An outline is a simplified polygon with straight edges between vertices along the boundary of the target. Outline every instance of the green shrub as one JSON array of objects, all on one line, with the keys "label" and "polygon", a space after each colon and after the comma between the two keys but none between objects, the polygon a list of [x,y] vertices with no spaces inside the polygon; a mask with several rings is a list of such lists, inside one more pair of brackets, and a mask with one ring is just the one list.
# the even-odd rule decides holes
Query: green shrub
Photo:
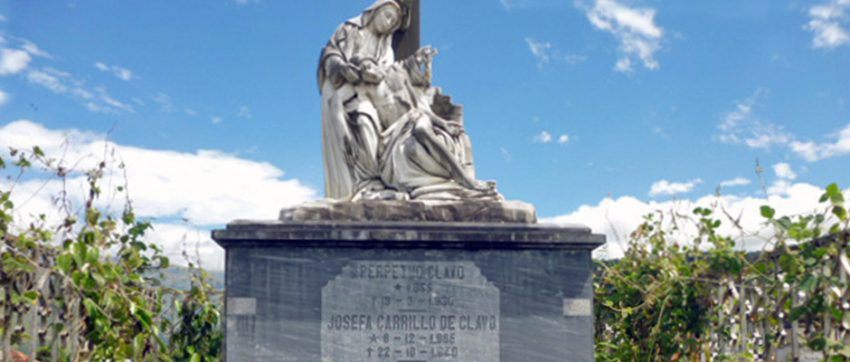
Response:
[{"label": "green shrub", "polygon": [[[64,182],[71,173],[57,162],[46,157],[38,146],[29,151],[11,150],[11,162],[18,176],[7,190],[0,190],[0,286],[0,331],[3,360],[11,360],[12,352],[23,351],[40,360],[85,361],[218,361],[221,350],[222,336],[219,306],[211,296],[217,293],[210,285],[205,271],[191,266],[192,280],[189,291],[174,290],[161,285],[162,271],[169,267],[169,260],[157,245],[144,239],[151,227],[151,222],[136,218],[128,199],[121,215],[112,215],[96,205],[101,193],[101,180],[108,171],[105,161],[85,173],[87,184],[83,210],[78,213],[69,211],[67,193],[63,192],[58,203],[65,215],[59,224],[51,224],[43,213],[27,225],[16,219],[12,192],[17,182],[28,172],[48,172]],[[0,158],[0,171],[7,168],[6,161]],[[124,187],[118,186],[115,191],[124,192]]]},{"label": "green shrub", "polygon": [[[709,360],[770,360],[781,348],[794,343],[795,334],[800,344],[820,353],[829,361],[845,361],[850,359],[847,335],[850,324],[850,310],[847,281],[850,277],[848,218],[841,189],[834,184],[827,187],[820,201],[824,206],[823,212],[810,215],[776,217],[775,210],[766,205],[760,209],[771,236],[768,242],[773,251],[750,254],[735,248],[735,239],[718,233],[722,222],[736,223],[735,219],[717,217],[723,210],[700,208],[693,210],[693,217],[662,213],[647,216],[644,223],[631,234],[623,259],[599,262],[594,282],[595,298],[597,357],[598,361],[699,361],[702,356]],[[682,241],[680,225],[695,222],[697,233]],[[663,223],[665,217],[674,219]]]}]

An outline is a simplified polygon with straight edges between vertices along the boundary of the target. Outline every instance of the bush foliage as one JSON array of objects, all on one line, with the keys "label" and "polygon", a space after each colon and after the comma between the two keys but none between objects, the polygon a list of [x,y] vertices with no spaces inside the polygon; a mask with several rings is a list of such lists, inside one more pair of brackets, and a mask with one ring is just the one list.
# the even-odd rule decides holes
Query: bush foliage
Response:
[{"label": "bush foliage", "polygon": [[[22,220],[16,220],[16,209],[12,195],[15,185],[29,172],[50,172],[64,184],[71,172],[55,160],[47,158],[37,146],[30,151],[11,150],[9,160],[0,159],[0,169],[17,172],[8,189],[0,189],[0,278],[0,329],[2,360],[11,362],[13,354],[27,353],[30,360],[55,361],[218,361],[221,349],[222,337],[219,306],[205,271],[190,264],[192,278],[190,290],[177,290],[161,285],[162,272],[171,264],[157,245],[144,239],[152,223],[136,218],[129,199],[120,215],[112,215],[97,206],[102,193],[101,182],[108,169],[105,161],[84,173],[87,183],[81,211],[73,213],[65,191],[55,201],[64,214],[60,222],[52,222],[44,213],[24,226]],[[125,187],[119,186],[115,190],[122,193]]]},{"label": "bush foliage", "polygon": [[[692,217],[672,214],[648,215],[642,225],[632,233],[623,259],[612,262],[600,262],[595,277],[597,359],[601,361],[681,361],[718,360],[774,360],[782,349],[804,347],[822,354],[825,361],[850,361],[850,347],[847,342],[850,325],[848,242],[848,217],[841,189],[835,183],[826,189],[820,201],[824,206],[822,213],[778,217],[774,209],[765,205],[761,210],[769,236],[765,241],[772,251],[749,254],[736,246],[736,239],[718,232],[723,222],[738,223],[721,209],[696,208]],[[690,222],[696,224],[696,233],[683,241],[680,226]]]}]

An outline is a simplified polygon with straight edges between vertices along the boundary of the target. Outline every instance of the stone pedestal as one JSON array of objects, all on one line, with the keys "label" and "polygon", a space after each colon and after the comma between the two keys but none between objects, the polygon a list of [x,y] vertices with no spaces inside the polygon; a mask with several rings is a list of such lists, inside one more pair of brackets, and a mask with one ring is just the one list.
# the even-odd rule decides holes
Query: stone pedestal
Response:
[{"label": "stone pedestal", "polygon": [[582,227],[558,227],[535,224],[420,222],[238,221],[213,232],[213,238],[226,249],[226,361],[371,362],[386,361],[399,362],[536,362],[593,361],[594,327],[592,310],[591,251],[604,242],[604,237]]}]

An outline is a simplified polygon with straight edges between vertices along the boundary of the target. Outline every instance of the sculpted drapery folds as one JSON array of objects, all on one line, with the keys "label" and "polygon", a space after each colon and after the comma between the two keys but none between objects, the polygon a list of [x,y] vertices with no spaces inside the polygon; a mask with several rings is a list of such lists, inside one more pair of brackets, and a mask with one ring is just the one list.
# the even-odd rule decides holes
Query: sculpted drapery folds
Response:
[{"label": "sculpted drapery folds", "polygon": [[425,47],[406,60],[396,61],[392,44],[394,33],[404,30],[409,23],[409,11],[401,0],[379,0],[360,15],[341,25],[323,50],[319,66],[319,85],[322,95],[324,152],[326,196],[333,199],[466,199],[473,198],[500,199],[494,184],[475,181],[469,140],[463,130],[460,106],[455,106],[435,88],[430,85],[430,65],[436,51]]}]

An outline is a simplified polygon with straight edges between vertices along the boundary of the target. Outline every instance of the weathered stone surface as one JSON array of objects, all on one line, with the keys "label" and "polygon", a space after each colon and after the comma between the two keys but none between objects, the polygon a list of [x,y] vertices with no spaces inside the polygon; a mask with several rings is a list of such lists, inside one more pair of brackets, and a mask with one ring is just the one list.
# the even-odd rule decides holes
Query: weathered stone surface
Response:
[{"label": "weathered stone surface", "polygon": [[338,200],[363,200],[376,199],[389,190],[402,194],[409,199],[450,200],[503,199],[494,182],[476,179],[471,140],[465,131],[462,107],[454,104],[432,84],[432,62],[438,51],[430,47],[419,48],[419,0],[377,0],[360,15],[344,22],[336,31],[323,50],[319,60],[318,83],[322,98],[322,122],[326,196]]},{"label": "weathered stone surface", "polygon": [[592,250],[605,242],[605,235],[593,234],[588,227],[539,224],[504,224],[441,222],[298,222],[243,220],[237,220],[228,224],[226,229],[213,231],[212,238],[228,251],[233,247],[264,246],[290,246],[294,245],[348,247],[407,247],[418,246],[434,248],[457,248],[474,249],[482,247],[511,249],[563,248]]},{"label": "weathered stone surface", "polygon": [[238,221],[213,232],[213,238],[227,250],[226,297],[226,357],[227,361],[420,362],[531,362],[593,361],[592,250],[604,242],[604,235],[594,235],[588,228],[533,224],[503,224],[440,222],[326,222]]},{"label": "weathered stone surface", "polygon": [[456,222],[522,223],[527,224],[534,224],[537,220],[535,206],[517,201],[469,200],[459,201],[413,200],[374,200],[340,201],[327,199],[302,204],[296,207],[283,209],[280,214],[280,220],[300,222],[309,221],[409,221]]}]

